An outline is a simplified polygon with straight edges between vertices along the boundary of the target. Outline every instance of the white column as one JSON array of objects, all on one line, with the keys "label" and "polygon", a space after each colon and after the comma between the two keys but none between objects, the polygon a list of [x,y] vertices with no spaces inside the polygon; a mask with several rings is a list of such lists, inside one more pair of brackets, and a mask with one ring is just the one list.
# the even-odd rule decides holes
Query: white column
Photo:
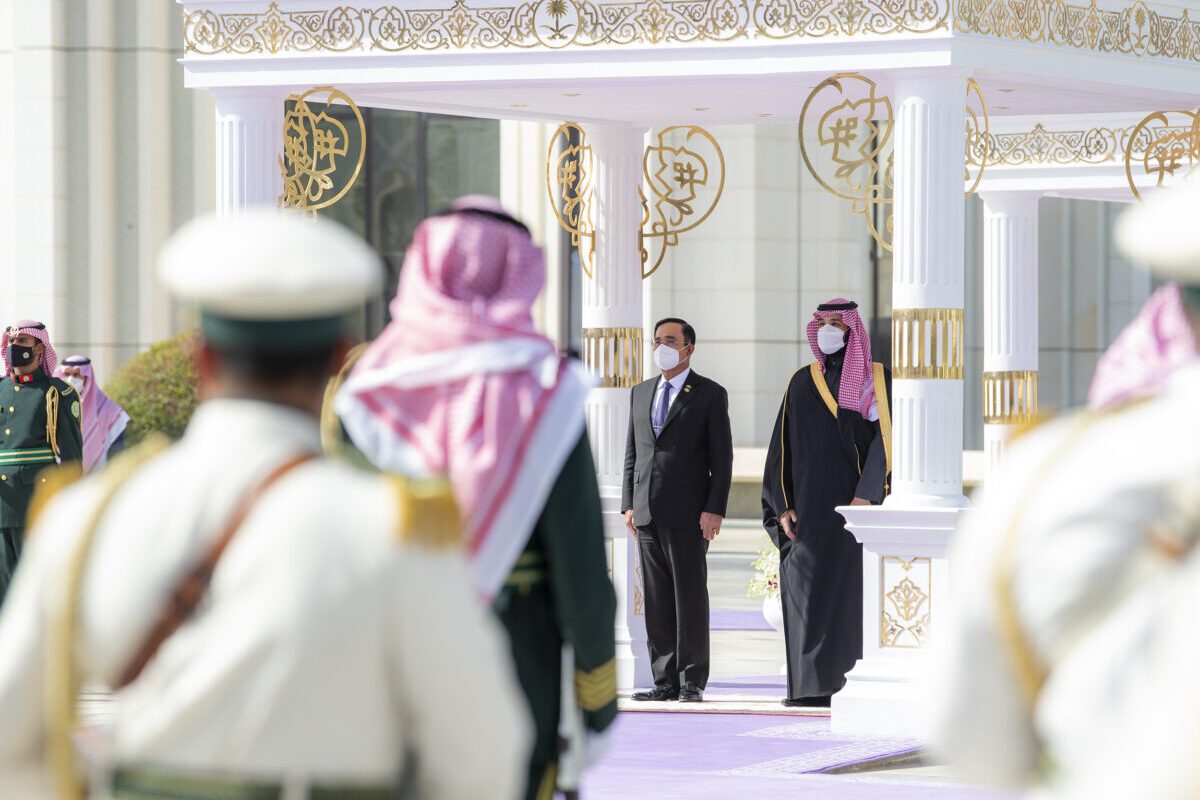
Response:
[{"label": "white column", "polygon": [[282,151],[282,126],[286,93],[279,88],[215,92],[217,169],[216,182],[216,207],[220,216],[237,213],[249,207],[276,204],[282,191],[282,181],[278,159]]},{"label": "white column", "polygon": [[984,196],[984,405],[986,472],[987,480],[996,474],[1002,461],[1005,444],[1015,427],[1032,421],[1037,411],[1038,343],[1038,193],[1004,193]]},{"label": "white column", "polygon": [[643,346],[641,261],[638,238],[642,215],[638,198],[645,129],[623,126],[587,126],[586,134],[593,153],[596,242],[593,278],[583,277],[582,323],[584,330],[585,360],[602,385],[591,392],[587,406],[588,428],[597,467],[613,581],[619,598],[616,623],[618,687],[625,688],[652,684],[646,641],[643,588],[637,542],[627,533],[620,507],[631,387],[642,380]]},{"label": "white column", "polygon": [[949,586],[948,544],[965,501],[962,493],[963,377],[965,78],[959,76],[897,80],[893,100],[896,111],[894,181],[892,493],[883,506],[839,508],[851,532],[863,545],[863,657],[848,676],[847,686],[833,698],[832,725],[838,732],[919,733],[921,683],[926,667],[926,644],[945,612]]}]

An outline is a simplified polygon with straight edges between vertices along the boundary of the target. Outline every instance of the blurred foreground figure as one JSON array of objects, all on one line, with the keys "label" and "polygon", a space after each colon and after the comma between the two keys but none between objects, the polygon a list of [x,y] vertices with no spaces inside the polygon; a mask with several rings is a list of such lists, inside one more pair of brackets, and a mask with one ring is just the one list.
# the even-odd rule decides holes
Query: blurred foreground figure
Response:
[{"label": "blurred foreground figure", "polygon": [[71,742],[75,699],[81,680],[114,688],[115,716],[105,763],[92,772],[91,797],[187,800],[255,798],[392,798],[401,782],[419,798],[512,798],[522,782],[529,726],[497,627],[477,607],[458,548],[456,510],[444,483],[380,476],[321,458],[318,416],[325,382],[346,355],[345,318],[379,288],[379,263],[363,242],[330,223],[262,210],[226,220],[193,222],[169,242],[160,261],[163,279],[178,299],[201,308],[200,407],[179,444],[144,444],[119,455],[105,470],[61,491],[35,522],[31,544],[0,621],[0,798],[83,797]]},{"label": "blurred foreground figure", "polygon": [[[1057,796],[1077,798],[1142,797],[1169,800],[1200,797],[1200,763],[1194,752],[1200,737],[1200,637],[1195,630],[1200,603],[1200,428],[1192,422],[1200,402],[1200,362],[1194,359],[1178,369],[1155,398],[1061,418],[1028,435],[1010,452],[1001,479],[986,488],[983,506],[973,511],[956,541],[954,617],[943,635],[937,683],[936,738],[943,753],[978,780],[1018,788],[1038,786]],[[1200,315],[1200,184],[1164,191],[1124,216],[1117,240],[1129,257],[1178,282],[1193,330]]]},{"label": "blurred foreground figure", "polygon": [[[419,225],[406,255],[389,325],[360,358],[338,396],[337,410],[354,443],[378,467],[409,475],[448,474],[460,508],[475,587],[481,597],[492,602],[511,639],[513,659],[536,726],[536,740],[529,765],[526,798],[550,798],[557,781],[560,717],[575,731],[575,742],[594,757],[603,747],[603,733],[616,717],[615,596],[608,576],[598,487],[585,427],[584,404],[590,383],[577,362],[559,357],[553,344],[536,331],[530,310],[546,279],[542,256],[523,224],[509,216],[493,197],[466,197]],[[488,690],[467,681],[445,698],[473,702]],[[564,643],[566,648],[568,703],[562,703]],[[572,790],[573,775],[561,785]]]},{"label": "blurred foreground figure", "polygon": [[[4,599],[23,549],[27,511],[36,488],[44,479],[44,469],[57,463],[78,462],[82,453],[81,412],[80,397],[70,385],[54,376],[57,358],[44,323],[24,319],[5,329],[0,336],[0,346],[5,368],[4,375],[0,380],[0,470],[0,603]],[[4,712],[0,705],[0,719]]]},{"label": "blurred foreground figure", "polygon": [[85,356],[72,355],[63,360],[54,374],[69,384],[80,396],[82,408],[83,450],[83,468],[87,473],[103,465],[109,458],[122,450],[125,429],[129,421],[129,415],[97,385],[91,359]]}]

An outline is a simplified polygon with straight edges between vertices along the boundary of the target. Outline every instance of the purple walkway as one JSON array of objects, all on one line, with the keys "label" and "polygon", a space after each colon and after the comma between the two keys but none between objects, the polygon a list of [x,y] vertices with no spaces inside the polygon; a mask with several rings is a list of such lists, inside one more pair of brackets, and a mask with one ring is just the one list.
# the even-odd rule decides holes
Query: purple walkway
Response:
[{"label": "purple walkway", "polygon": [[773,629],[766,621],[760,610],[711,609],[710,614],[710,631],[772,631]]},{"label": "purple walkway", "polygon": [[701,800],[823,798],[835,800],[1002,800],[1001,796],[938,780],[888,780],[873,776],[817,774],[836,766],[912,751],[917,743],[907,739],[833,735],[827,719],[788,716],[663,713],[622,713],[617,722],[612,747],[605,760],[586,774],[583,795],[588,800],[631,800],[644,797],[656,800]]}]

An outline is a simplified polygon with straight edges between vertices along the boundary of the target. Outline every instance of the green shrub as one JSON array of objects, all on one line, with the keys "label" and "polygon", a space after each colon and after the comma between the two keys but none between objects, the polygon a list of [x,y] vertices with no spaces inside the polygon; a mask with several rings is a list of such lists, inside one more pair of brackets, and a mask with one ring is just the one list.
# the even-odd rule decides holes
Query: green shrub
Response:
[{"label": "green shrub", "polygon": [[161,432],[173,438],[181,436],[197,406],[197,389],[196,350],[199,340],[195,331],[188,331],[149,347],[147,351],[133,358],[119,369],[105,388],[106,393],[124,408],[131,418],[125,433],[125,446],[137,444],[150,433]]}]

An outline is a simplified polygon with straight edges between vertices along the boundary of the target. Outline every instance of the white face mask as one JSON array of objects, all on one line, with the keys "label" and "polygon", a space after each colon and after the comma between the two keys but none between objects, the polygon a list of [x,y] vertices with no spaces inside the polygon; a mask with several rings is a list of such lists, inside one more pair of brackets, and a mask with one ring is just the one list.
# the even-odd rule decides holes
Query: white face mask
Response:
[{"label": "white face mask", "polygon": [[679,351],[664,344],[655,348],[653,355],[656,364],[662,371],[668,371],[673,369],[678,366],[681,360]]},{"label": "white face mask", "polygon": [[82,393],[86,382],[79,376],[72,375],[64,378],[65,381],[75,389],[77,393]]},{"label": "white face mask", "polygon": [[823,353],[830,356],[843,348],[845,344],[845,332],[835,326],[827,324],[820,327],[818,331],[818,346]]}]

